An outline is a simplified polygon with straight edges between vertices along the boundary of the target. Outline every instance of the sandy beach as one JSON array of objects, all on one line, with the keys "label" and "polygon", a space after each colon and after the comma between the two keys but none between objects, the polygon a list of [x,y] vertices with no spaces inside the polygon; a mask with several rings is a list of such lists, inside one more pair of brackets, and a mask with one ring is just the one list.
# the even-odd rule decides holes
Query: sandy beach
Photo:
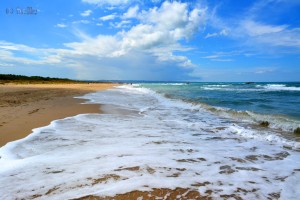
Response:
[{"label": "sandy beach", "polygon": [[100,108],[99,104],[81,104],[86,100],[73,98],[76,96],[80,96],[88,93],[111,88],[117,84],[105,83],[95,83],[89,84],[79,83],[77,84],[10,84],[0,85],[0,147],[4,145],[8,142],[23,138],[32,132],[32,129],[48,125],[51,121],[83,113],[100,113]]},{"label": "sandy beach", "polygon": [[[80,105],[82,101],[73,98],[93,91],[110,88],[115,85],[109,84],[81,84],[57,85],[1,85],[1,134],[5,128],[16,132],[5,138],[7,142],[24,137],[31,132],[31,128],[37,128],[31,136],[17,142],[7,144],[0,149],[0,195],[1,199],[76,199],[80,200],[91,199],[116,199],[120,200],[131,199],[297,199],[299,182],[299,145],[282,139],[271,142],[246,136],[259,132],[260,136],[270,135],[269,129],[245,127],[244,124],[222,118],[206,110],[200,106],[167,98],[146,88],[128,85],[85,95],[85,99],[89,99],[96,104]],[[73,115],[81,113],[100,113],[102,114]]]}]

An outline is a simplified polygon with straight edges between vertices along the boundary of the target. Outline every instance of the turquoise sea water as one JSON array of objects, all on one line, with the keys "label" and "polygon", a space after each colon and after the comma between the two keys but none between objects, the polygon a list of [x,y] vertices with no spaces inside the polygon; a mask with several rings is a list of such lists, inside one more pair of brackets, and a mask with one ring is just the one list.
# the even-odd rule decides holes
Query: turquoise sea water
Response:
[{"label": "turquoise sea water", "polygon": [[170,98],[179,99],[194,103],[199,103],[211,111],[222,116],[234,118],[239,120],[250,121],[257,123],[264,121],[268,121],[270,123],[270,127],[281,130],[292,132],[298,127],[300,127],[300,82],[278,83],[229,83],[220,82],[214,83],[204,82],[202,83],[143,83],[138,87],[145,87],[153,90]]}]

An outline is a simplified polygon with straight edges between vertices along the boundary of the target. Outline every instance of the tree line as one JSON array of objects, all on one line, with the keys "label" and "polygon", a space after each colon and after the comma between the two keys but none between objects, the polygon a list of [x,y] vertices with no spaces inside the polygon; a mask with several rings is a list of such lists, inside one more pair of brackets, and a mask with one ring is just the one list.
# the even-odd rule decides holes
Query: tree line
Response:
[{"label": "tree line", "polygon": [[35,76],[26,76],[22,75],[6,74],[0,74],[0,82],[4,83],[7,82],[64,82],[68,83],[68,82],[72,83],[76,82],[80,82],[81,81],[77,81],[65,78],[53,78],[49,77]]}]

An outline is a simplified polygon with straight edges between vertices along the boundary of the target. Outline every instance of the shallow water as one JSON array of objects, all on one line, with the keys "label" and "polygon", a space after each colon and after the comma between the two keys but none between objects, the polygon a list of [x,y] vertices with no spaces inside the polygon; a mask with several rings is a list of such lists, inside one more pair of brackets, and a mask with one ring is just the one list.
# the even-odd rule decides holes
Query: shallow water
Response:
[{"label": "shallow water", "polygon": [[149,89],[126,86],[121,86],[114,89],[90,94],[83,96],[93,102],[105,104],[105,114],[86,114],[55,121],[48,126],[37,129],[31,135],[24,139],[10,143],[0,149],[0,199],[27,199],[35,197],[39,199],[63,199],[80,197],[92,194],[97,195],[114,195],[135,190],[149,190],[153,188],[167,188],[174,189],[178,187],[195,189],[204,195],[209,195],[217,199],[224,195],[235,194],[245,199],[264,199],[268,198],[295,199],[299,198],[300,174],[300,143],[282,137],[271,129],[253,128],[244,123],[214,114],[201,106],[174,99],[169,99]]},{"label": "shallow water", "polygon": [[241,120],[258,124],[263,121],[267,121],[270,123],[269,127],[277,130],[278,131],[289,132],[291,137],[296,128],[300,127],[300,83],[291,83],[254,83],[250,84],[240,83],[192,83],[188,84],[184,83],[145,83],[135,86],[138,87],[142,87],[149,88],[157,92],[170,98],[183,100],[185,101],[202,104],[202,106],[220,116]]}]

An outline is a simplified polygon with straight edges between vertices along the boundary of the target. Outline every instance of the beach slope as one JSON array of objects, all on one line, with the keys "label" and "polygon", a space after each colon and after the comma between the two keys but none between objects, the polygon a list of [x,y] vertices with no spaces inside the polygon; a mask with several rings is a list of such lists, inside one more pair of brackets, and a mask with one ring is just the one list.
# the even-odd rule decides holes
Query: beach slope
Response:
[{"label": "beach slope", "polygon": [[73,84],[6,84],[0,85],[0,147],[4,145],[8,142],[23,138],[32,132],[32,129],[43,126],[48,125],[51,121],[83,113],[100,113],[100,108],[98,104],[80,104],[85,101],[82,99],[74,98],[74,96],[82,96],[83,94],[111,88],[117,84],[110,83],[75,83]]}]

